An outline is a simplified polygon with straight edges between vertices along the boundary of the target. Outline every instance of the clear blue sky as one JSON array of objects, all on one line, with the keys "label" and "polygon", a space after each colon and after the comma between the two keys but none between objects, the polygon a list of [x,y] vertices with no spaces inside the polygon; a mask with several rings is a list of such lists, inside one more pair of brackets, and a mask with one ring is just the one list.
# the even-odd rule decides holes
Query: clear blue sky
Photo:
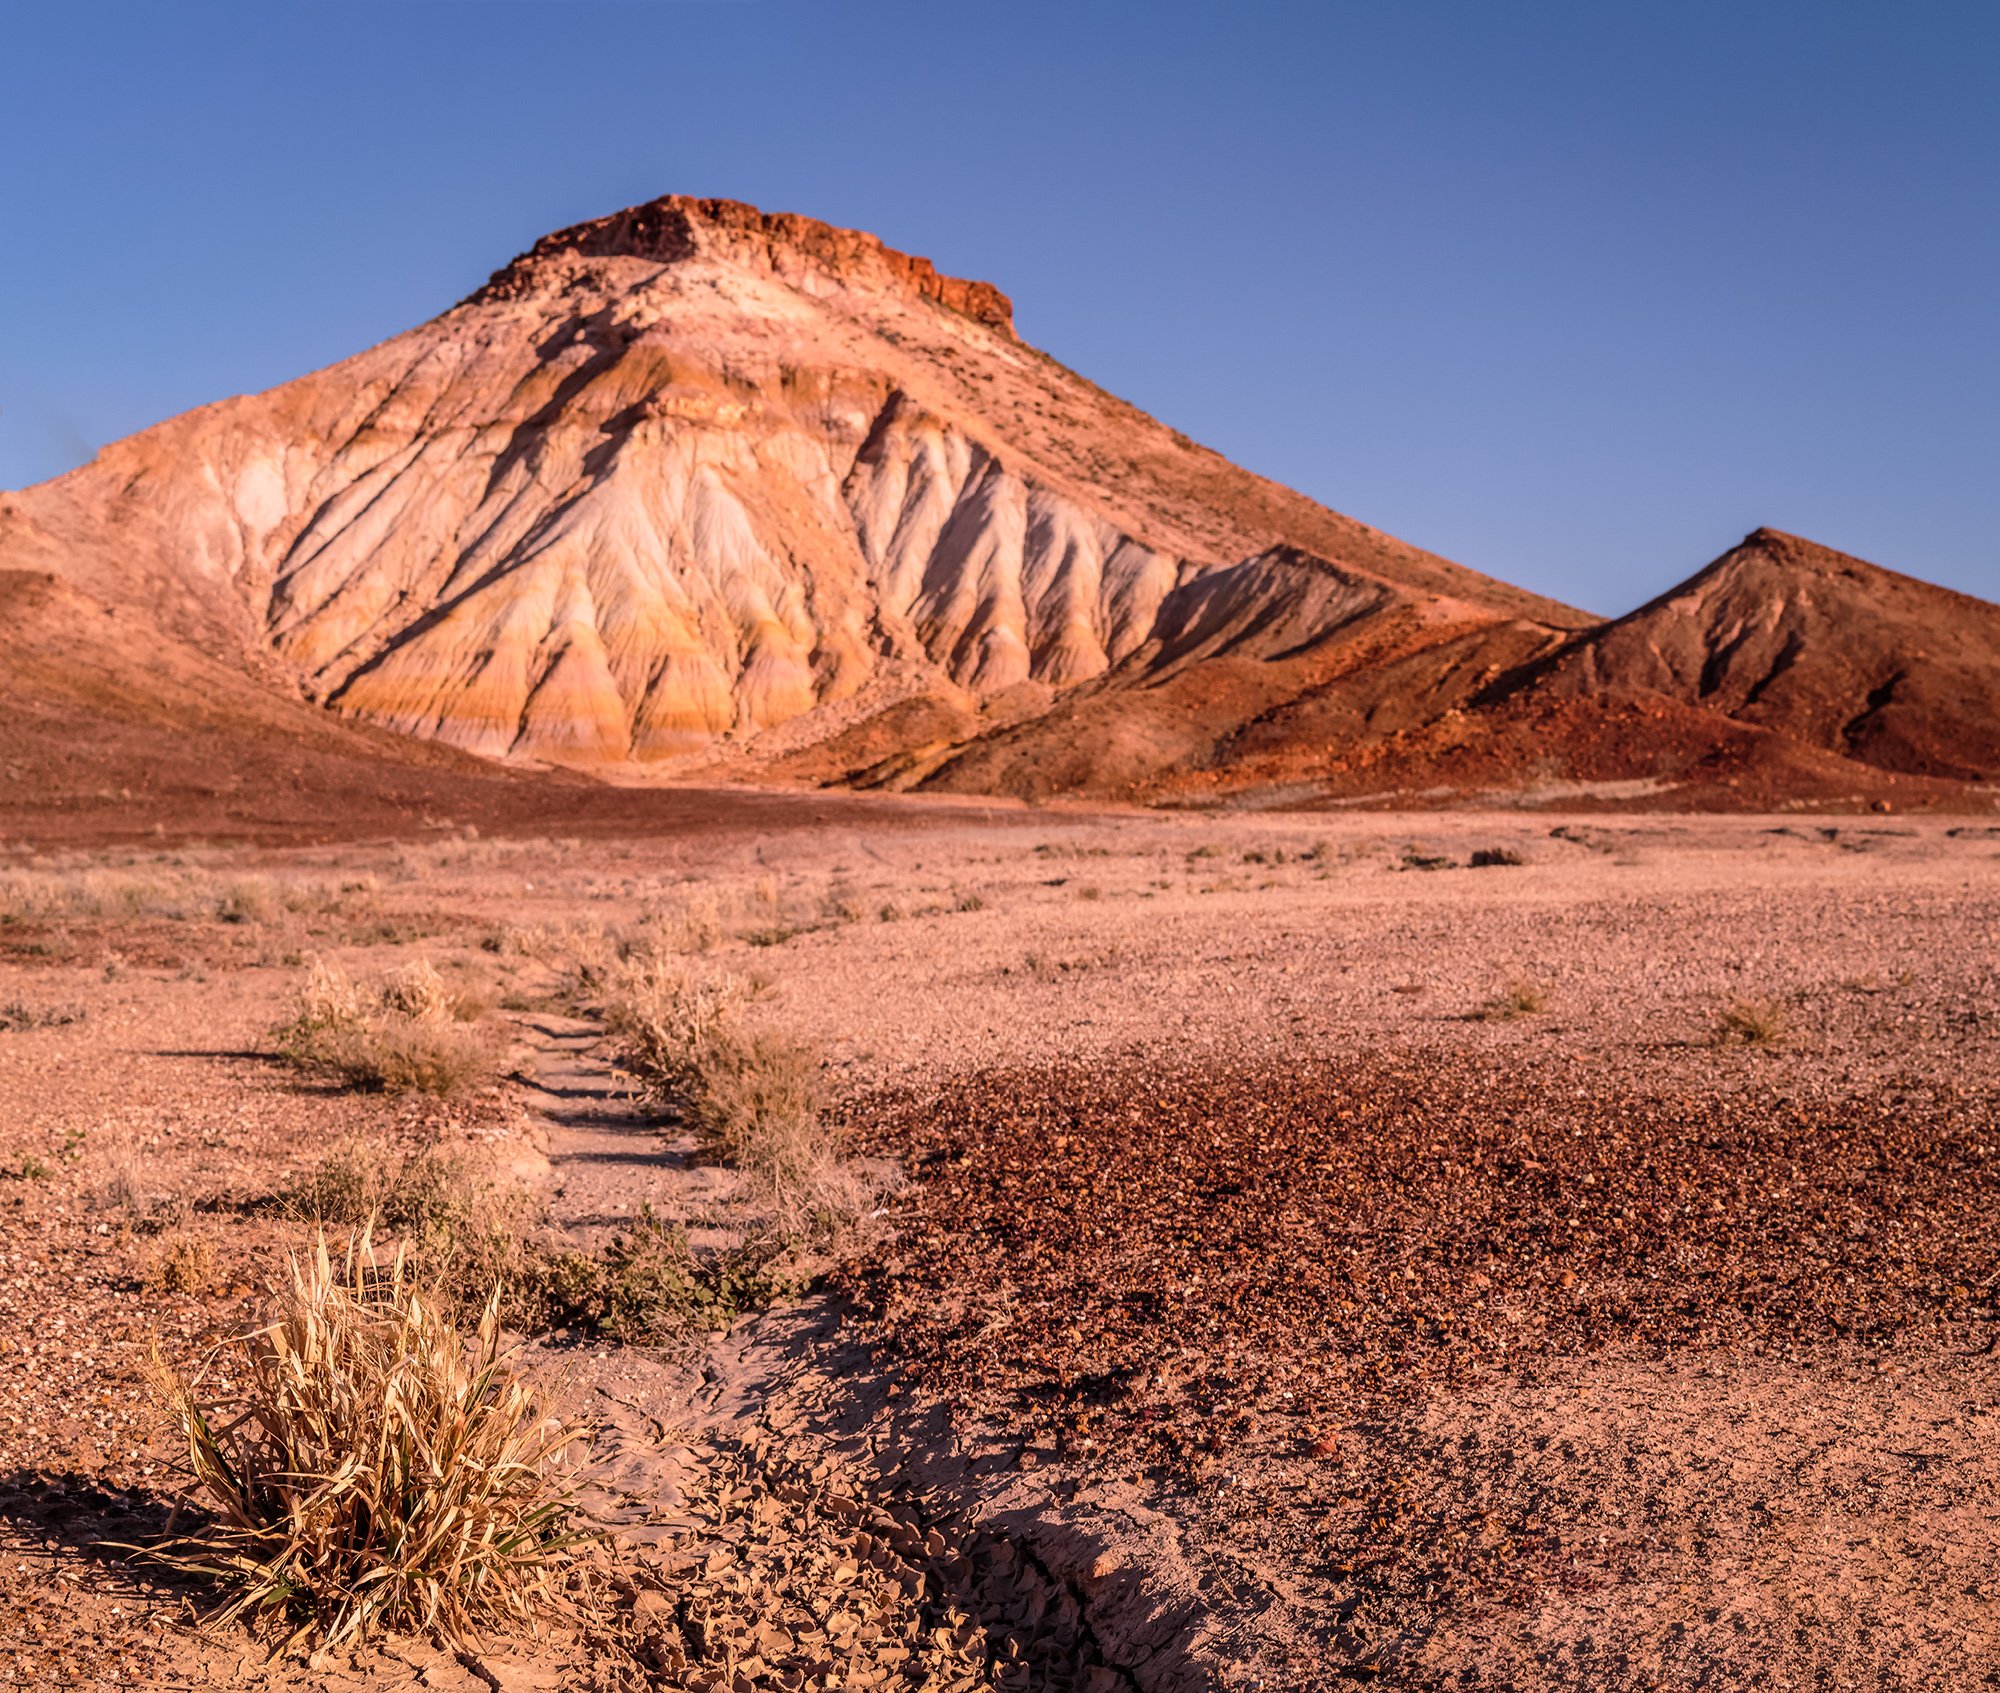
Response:
[{"label": "clear blue sky", "polygon": [[448,305],[544,231],[667,191],[728,195],[861,227],[1014,294],[1022,333],[1073,366],[1233,458],[1421,545],[1600,612],[1629,608],[1764,522],[1996,599],[2000,590],[2000,3],[1793,3],[1216,3],[903,4],[898,0],[510,0],[92,5],[79,0],[7,0],[0,33],[0,488],[58,473],[99,444],[203,401],[276,383],[400,331]]}]

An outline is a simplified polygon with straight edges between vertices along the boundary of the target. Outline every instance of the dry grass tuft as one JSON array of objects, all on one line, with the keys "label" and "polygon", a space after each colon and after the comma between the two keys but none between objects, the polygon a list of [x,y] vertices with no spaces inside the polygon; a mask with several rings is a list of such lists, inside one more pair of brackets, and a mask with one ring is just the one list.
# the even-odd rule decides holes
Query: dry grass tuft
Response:
[{"label": "dry grass tuft", "polygon": [[839,1156],[833,1133],[824,1121],[820,1060],[813,1049],[776,1033],[745,1027],[743,1013],[750,994],[737,978],[695,971],[653,955],[627,960],[609,979],[605,1012],[607,1025],[622,1045],[624,1066],[654,1098],[678,1104],[701,1139],[727,1161],[758,1179],[788,1227],[820,1213],[845,1214],[859,1202],[858,1182]]},{"label": "dry grass tuft", "polygon": [[775,878],[765,877],[747,886],[722,887],[708,886],[674,894],[646,913],[616,947],[623,960],[647,954],[683,956],[708,953],[726,944],[738,942],[760,948],[777,947],[801,936],[860,922],[870,914],[864,894],[844,876],[836,875],[823,888],[781,887]]},{"label": "dry grass tuft", "polygon": [[538,1256],[531,1237],[540,1221],[540,1207],[520,1184],[498,1178],[487,1161],[468,1148],[440,1143],[403,1156],[358,1139],[323,1158],[292,1198],[292,1209],[314,1224],[391,1233],[436,1289],[448,1290],[466,1306],[477,1305],[496,1284],[504,1288],[503,1315],[511,1322],[532,1320],[535,1312],[521,1305],[521,1289],[535,1278]]},{"label": "dry grass tuft", "polygon": [[293,1198],[293,1209],[317,1224],[382,1231],[392,1236],[433,1293],[471,1310],[498,1288],[504,1322],[532,1334],[571,1326],[626,1342],[662,1343],[695,1332],[728,1328],[740,1315],[796,1293],[802,1284],[787,1268],[787,1242],[772,1236],[759,1237],[729,1252],[696,1258],[683,1228],[659,1221],[648,1210],[602,1253],[576,1251],[547,1234],[540,1205],[525,1188],[496,1174],[472,1150],[443,1144],[403,1156],[358,1140],[323,1159]]},{"label": "dry grass tuft", "polygon": [[287,1628],[291,1645],[312,1637],[330,1646],[381,1629],[436,1635],[462,1643],[493,1624],[526,1622],[559,1599],[580,1573],[570,1518],[573,1466],[587,1430],[557,1415],[501,1354],[497,1289],[470,1335],[416,1285],[401,1254],[383,1267],[363,1233],[336,1264],[323,1241],[306,1257],[294,1256],[266,1326],[229,1344],[248,1380],[239,1396],[214,1403],[155,1358],[155,1379],[186,1440],[193,1484],[215,1515],[203,1529],[165,1554],[177,1567],[213,1576],[237,1590],[222,1612]]},{"label": "dry grass tuft", "polygon": [[386,975],[380,993],[380,1008],[385,1013],[417,1021],[443,1022],[456,1019],[456,1002],[436,970],[427,960],[420,959]]},{"label": "dry grass tuft", "polygon": [[269,921],[282,907],[283,901],[279,891],[267,880],[250,879],[230,883],[218,891],[214,911],[217,920],[225,923],[250,924]]},{"label": "dry grass tuft", "polygon": [[498,1067],[493,1040],[461,1014],[473,1009],[452,995],[434,969],[423,960],[390,974],[372,994],[356,987],[337,966],[314,957],[292,1019],[275,1033],[279,1054],[296,1067],[362,1091],[447,1095],[491,1082]]},{"label": "dry grass tuft", "polygon": [[440,1144],[401,1157],[359,1139],[327,1156],[317,1165],[296,1196],[296,1208],[313,1222],[357,1226],[374,1221],[417,1235],[439,1230],[454,1232],[485,1215],[493,1183],[469,1150]]},{"label": "dry grass tuft", "polygon": [[823,1121],[824,1091],[818,1053],[798,1042],[766,1031],[749,1031],[715,1044],[689,1101],[689,1118],[700,1137],[730,1163],[752,1175],[773,1195],[781,1214],[792,1218],[822,1209],[847,1210],[854,1200],[853,1184],[838,1159],[832,1134]]},{"label": "dry grass tuft", "polygon": [[30,921],[82,921],[191,923],[206,918],[225,924],[251,925],[280,922],[287,913],[329,912],[340,906],[348,890],[306,877],[232,876],[161,853],[145,861],[134,858],[121,868],[98,865],[46,865],[0,871],[0,924]]},{"label": "dry grass tuft", "polygon": [[623,961],[608,974],[604,999],[605,1025],[620,1044],[624,1065],[655,1098],[692,1095],[722,1048],[737,1038],[748,990],[740,980],[729,975],[691,969],[659,955],[642,953]]},{"label": "dry grass tuft", "polygon": [[0,1003],[0,1031],[26,1031],[68,1026],[84,1020],[86,1013],[82,1008],[67,1006],[37,1006],[21,1000]]},{"label": "dry grass tuft", "polygon": [[149,1289],[172,1294],[197,1294],[208,1288],[215,1274],[216,1255],[213,1243],[204,1237],[182,1231],[174,1231],[161,1237],[145,1255],[141,1271],[142,1280]]},{"label": "dry grass tuft", "polygon": [[1523,978],[1512,983],[1476,1007],[1469,1015],[1475,1021],[1504,1021],[1541,1013],[1547,1009],[1549,998],[1547,990],[1538,984]]},{"label": "dry grass tuft", "polygon": [[1718,1013],[1713,1038],[1716,1045],[1772,1045],[1781,1042],[1788,1034],[1789,1020],[1783,1005],[1776,1000],[1756,999],[1736,999],[1725,1005]]}]

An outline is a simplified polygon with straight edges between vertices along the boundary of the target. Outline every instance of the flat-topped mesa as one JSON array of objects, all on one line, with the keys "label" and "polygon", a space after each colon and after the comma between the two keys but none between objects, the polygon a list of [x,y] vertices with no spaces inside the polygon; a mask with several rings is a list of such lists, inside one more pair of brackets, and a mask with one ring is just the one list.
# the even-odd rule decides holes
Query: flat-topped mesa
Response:
[{"label": "flat-topped mesa", "polygon": [[543,264],[568,253],[588,257],[628,257],[671,264],[706,255],[753,266],[789,279],[810,268],[847,284],[897,285],[1010,337],[1015,335],[1010,297],[989,283],[941,274],[929,259],[899,252],[867,232],[839,228],[796,214],[766,212],[733,200],[670,195],[547,235],[493,277],[474,299],[506,298],[524,291]]}]

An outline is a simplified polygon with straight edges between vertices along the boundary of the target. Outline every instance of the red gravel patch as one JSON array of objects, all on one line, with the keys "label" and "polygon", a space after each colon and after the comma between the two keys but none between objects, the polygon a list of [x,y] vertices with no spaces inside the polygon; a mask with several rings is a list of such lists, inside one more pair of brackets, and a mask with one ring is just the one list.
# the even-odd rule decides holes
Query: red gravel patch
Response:
[{"label": "red gravel patch", "polygon": [[880,1098],[855,1107],[857,1133],[914,1170],[898,1241],[842,1274],[883,1346],[934,1389],[1035,1439],[1192,1474],[1256,1417],[1288,1414],[1300,1443],[1322,1440],[1321,1411],[1574,1355],[1707,1347],[1780,1358],[1830,1342],[1877,1347],[1967,1327],[1979,1342],[1991,1331],[2000,1265],[2000,1131],[1945,1084],[1912,1085],[1859,1098],[1794,1097],[1757,1085],[1755,1054],[1718,1053],[1710,1062],[1753,1075],[1727,1091],[1669,1096],[1614,1091],[1557,1062],[1514,1072],[1433,1055],[1270,1069],[1216,1065],[1165,1072],[1145,1064],[974,1075],[925,1098]]}]

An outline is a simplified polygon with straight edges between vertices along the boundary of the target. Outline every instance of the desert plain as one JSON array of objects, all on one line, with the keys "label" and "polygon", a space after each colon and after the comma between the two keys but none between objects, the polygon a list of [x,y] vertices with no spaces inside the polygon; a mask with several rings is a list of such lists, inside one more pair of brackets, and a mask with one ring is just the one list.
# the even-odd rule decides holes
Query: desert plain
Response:
[{"label": "desert plain", "polygon": [[[2000,1278],[1993,1174],[2000,1163],[2000,826],[1955,816],[1162,812],[911,797],[773,793],[679,798],[694,824],[513,836],[452,821],[324,845],[17,838],[0,861],[0,1667],[10,1684],[102,1686],[1235,1688],[1972,1688],[2000,1681]],[[765,1200],[634,1080],[602,1004],[603,962],[639,948],[741,990],[746,1017],[810,1053],[857,1203],[778,1279],[674,1332],[526,1324],[509,1341],[595,1428],[584,1507],[613,1540],[609,1621],[543,1624],[467,1646],[393,1638],[306,1659],[202,1618],[204,1582],[121,1551],[165,1531],[186,1459],[148,1360],[196,1371],[325,1225],[298,1201],[335,1159],[453,1157],[521,1197],[520,1228],[584,1254],[669,1226],[700,1262],[755,1234]],[[434,970],[493,1062],[445,1093],[369,1091],[284,1063],[279,1034],[315,968],[366,983]]]}]

